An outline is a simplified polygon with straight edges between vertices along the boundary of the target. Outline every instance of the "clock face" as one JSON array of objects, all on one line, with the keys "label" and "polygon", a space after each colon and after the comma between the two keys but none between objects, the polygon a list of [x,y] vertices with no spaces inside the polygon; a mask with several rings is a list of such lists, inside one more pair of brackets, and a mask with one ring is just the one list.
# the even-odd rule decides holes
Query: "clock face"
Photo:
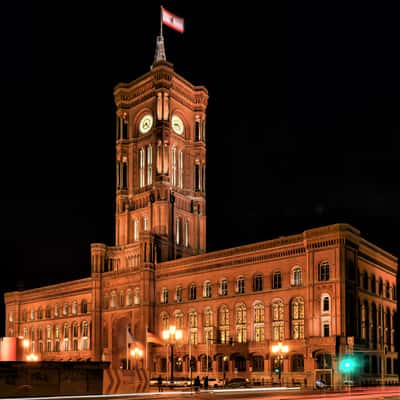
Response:
[{"label": "clock face", "polygon": [[179,116],[175,115],[173,115],[171,120],[172,128],[175,133],[179,135],[182,135],[184,131],[184,126],[183,122]]},{"label": "clock face", "polygon": [[145,114],[140,121],[139,128],[140,132],[143,134],[149,132],[152,127],[153,123],[153,116],[150,114]]}]

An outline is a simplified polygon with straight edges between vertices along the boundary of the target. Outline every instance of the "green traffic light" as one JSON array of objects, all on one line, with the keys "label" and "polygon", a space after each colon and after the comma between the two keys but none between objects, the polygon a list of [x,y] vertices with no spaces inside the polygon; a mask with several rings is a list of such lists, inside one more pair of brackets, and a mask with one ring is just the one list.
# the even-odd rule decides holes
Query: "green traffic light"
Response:
[{"label": "green traffic light", "polygon": [[343,372],[348,373],[354,371],[354,370],[356,366],[356,362],[354,358],[350,356],[347,356],[342,359],[340,364],[340,368]]}]

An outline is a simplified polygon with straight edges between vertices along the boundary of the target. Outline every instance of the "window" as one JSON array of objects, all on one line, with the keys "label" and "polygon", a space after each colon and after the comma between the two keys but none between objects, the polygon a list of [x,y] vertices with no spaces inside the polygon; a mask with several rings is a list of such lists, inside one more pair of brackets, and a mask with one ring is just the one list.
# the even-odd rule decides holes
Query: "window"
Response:
[{"label": "window", "polygon": [[243,294],[245,290],[245,285],[244,287],[245,282],[243,277],[239,277],[237,280],[236,285],[236,289],[237,293]]},{"label": "window", "polygon": [[207,327],[212,327],[213,323],[213,314],[211,309],[209,308],[207,308],[204,313],[204,326]]},{"label": "window", "polygon": [[329,337],[330,335],[330,324],[326,322],[324,323],[323,324],[323,336],[325,337]]},{"label": "window", "polygon": [[185,220],[184,225],[184,245],[187,249],[189,246],[189,225],[188,221]]},{"label": "window", "polygon": [[144,231],[148,231],[149,229],[148,222],[148,218],[149,217],[145,216],[143,218],[143,229]]},{"label": "window", "polygon": [[260,274],[258,274],[254,276],[253,281],[253,291],[262,291],[263,289],[263,276]]},{"label": "window", "polygon": [[182,287],[177,287],[176,290],[176,301],[177,303],[181,303],[182,301]]},{"label": "window", "polygon": [[263,342],[264,340],[264,305],[261,303],[256,303],[254,306],[254,338],[255,342]]},{"label": "window", "polygon": [[301,286],[302,284],[302,271],[301,267],[295,267],[292,272],[292,285],[295,286]]},{"label": "window", "polygon": [[131,306],[133,303],[133,294],[131,289],[128,289],[127,292],[127,306]]},{"label": "window", "polygon": [[197,320],[197,312],[195,311],[190,311],[189,314],[189,335],[190,343],[193,344],[198,344],[198,339]]},{"label": "window", "polygon": [[105,295],[104,293],[103,302],[103,307],[104,309],[108,309],[109,305],[109,297],[107,293]]},{"label": "window", "polygon": [[179,167],[178,184],[179,188],[183,188],[183,152],[181,151],[179,151]]},{"label": "window", "polygon": [[111,308],[116,308],[117,304],[117,295],[116,291],[113,291],[111,294]]},{"label": "window", "polygon": [[229,339],[229,309],[224,305],[220,307],[219,312],[219,342],[225,344],[223,343],[228,343]]},{"label": "window", "polygon": [[136,305],[140,304],[141,300],[140,299],[140,288],[135,288],[134,304]]},{"label": "window", "polygon": [[171,184],[172,186],[176,186],[177,166],[176,152],[176,148],[174,145],[171,149]]},{"label": "window", "polygon": [[181,228],[181,221],[180,217],[176,217],[176,243],[178,246],[181,242],[180,232]]},{"label": "window", "polygon": [[123,291],[120,291],[119,296],[119,306],[122,307],[125,305],[125,295]]},{"label": "window", "polygon": [[385,296],[386,298],[390,298],[390,286],[388,281],[386,281],[385,290]]},{"label": "window", "polygon": [[321,281],[328,281],[330,278],[330,267],[328,262],[321,262],[318,266],[318,280]]},{"label": "window", "polygon": [[148,145],[147,150],[147,185],[151,185],[152,183],[152,146],[150,145]]},{"label": "window", "polygon": [[279,341],[283,340],[284,338],[284,306],[282,301],[279,300],[272,303],[272,340]]},{"label": "window", "polygon": [[139,184],[140,188],[144,187],[145,185],[145,152],[144,148],[141,148],[139,151]]},{"label": "window", "polygon": [[364,272],[363,277],[363,288],[367,290],[368,290],[368,273],[366,272]]},{"label": "window", "polygon": [[212,344],[213,336],[213,313],[211,309],[207,308],[204,313],[204,319],[203,323],[204,331],[204,341],[206,344],[208,343]]},{"label": "window", "polygon": [[125,157],[123,157],[122,168],[122,189],[127,189],[128,181],[128,167],[127,158]]},{"label": "window", "polygon": [[228,283],[227,279],[222,279],[220,283],[220,295],[222,296],[226,296],[228,293]]},{"label": "window", "polygon": [[82,300],[81,303],[81,313],[83,314],[87,314],[88,311],[87,302],[86,300]]},{"label": "window", "polygon": [[329,312],[330,310],[330,297],[327,295],[326,295],[322,297],[322,312]]},{"label": "window", "polygon": [[247,334],[246,336],[247,331],[246,326],[246,308],[244,304],[239,304],[241,305],[236,306],[236,328],[237,342],[240,343],[246,343],[247,339]]},{"label": "window", "polygon": [[43,319],[43,311],[41,307],[38,309],[38,318],[39,320]]},{"label": "window", "polygon": [[189,290],[189,299],[192,300],[196,300],[197,296],[196,284],[192,283]]},{"label": "window", "polygon": [[299,354],[296,354],[292,356],[292,363],[291,368],[293,372],[303,372],[304,370],[304,356]]},{"label": "window", "polygon": [[273,273],[273,277],[272,288],[274,289],[278,289],[282,287],[281,284],[281,272],[278,271]]},{"label": "window", "polygon": [[382,278],[379,278],[379,282],[378,287],[379,293],[378,291],[379,296],[383,296],[383,282]]},{"label": "window", "polygon": [[133,221],[133,237],[134,241],[138,241],[139,239],[139,221],[136,217]]},{"label": "window", "polygon": [[211,282],[209,281],[205,281],[203,287],[203,297],[210,298],[212,294],[212,289]]},{"label": "window", "polygon": [[51,307],[49,306],[46,307],[45,316],[47,319],[51,318]]},{"label": "window", "polygon": [[183,319],[184,317],[182,312],[178,310],[178,311],[175,312],[175,322],[176,328],[180,329],[184,328],[184,321]]},{"label": "window", "polygon": [[252,359],[252,367],[254,372],[263,372],[264,370],[264,358],[261,356],[253,356]]},{"label": "window", "polygon": [[161,303],[166,304],[168,303],[168,290],[167,288],[163,288],[162,290]]},{"label": "window", "polygon": [[291,305],[291,335],[292,339],[304,339],[304,300],[300,297],[299,297],[292,300]]},{"label": "window", "polygon": [[161,329],[163,330],[168,329],[169,321],[169,315],[166,313],[162,313],[161,316]]},{"label": "window", "polygon": [[87,321],[83,321],[82,324],[82,350],[88,350],[89,348],[89,326]]},{"label": "window", "polygon": [[74,301],[72,305],[72,314],[75,315],[77,314],[78,310],[78,305],[76,301]]},{"label": "window", "polygon": [[27,322],[28,318],[28,313],[26,309],[24,310],[23,311],[22,318],[24,322]]}]

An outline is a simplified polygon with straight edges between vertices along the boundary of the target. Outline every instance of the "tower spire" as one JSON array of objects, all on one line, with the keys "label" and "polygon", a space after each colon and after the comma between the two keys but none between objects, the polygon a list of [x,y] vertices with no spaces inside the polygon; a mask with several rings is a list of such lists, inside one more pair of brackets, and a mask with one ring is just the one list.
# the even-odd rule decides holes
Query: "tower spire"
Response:
[{"label": "tower spire", "polygon": [[154,60],[154,64],[161,61],[166,61],[166,57],[164,41],[163,34],[163,8],[161,5],[160,10],[160,34],[161,35],[157,36],[156,43],[156,48]]}]

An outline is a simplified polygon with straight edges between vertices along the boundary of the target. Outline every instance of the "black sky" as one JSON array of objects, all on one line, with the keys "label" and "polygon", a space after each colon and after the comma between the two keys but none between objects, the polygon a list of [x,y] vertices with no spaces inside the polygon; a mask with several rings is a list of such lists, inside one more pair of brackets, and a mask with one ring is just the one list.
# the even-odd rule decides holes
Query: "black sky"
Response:
[{"label": "black sky", "polygon": [[[162,2],[166,8],[185,19],[186,32],[182,35],[164,27],[167,56],[177,72],[193,83],[206,85],[210,95],[207,126],[207,160],[208,248],[212,250],[298,233],[313,227],[336,222],[349,222],[359,229],[364,237],[400,257],[398,233],[400,228],[399,123],[400,92],[398,39],[400,35],[397,9],[381,2],[253,2],[231,3],[175,1]],[[111,1],[102,4],[94,1],[16,2],[1,6],[1,71],[2,105],[0,110],[2,132],[1,161],[1,293],[88,276],[90,272],[90,243],[100,241],[112,246],[114,239],[114,206],[115,176],[113,87],[121,81],[128,82],[147,72],[153,60],[155,39],[159,29],[159,1]],[[4,309],[0,309],[0,336],[4,319]]]}]

